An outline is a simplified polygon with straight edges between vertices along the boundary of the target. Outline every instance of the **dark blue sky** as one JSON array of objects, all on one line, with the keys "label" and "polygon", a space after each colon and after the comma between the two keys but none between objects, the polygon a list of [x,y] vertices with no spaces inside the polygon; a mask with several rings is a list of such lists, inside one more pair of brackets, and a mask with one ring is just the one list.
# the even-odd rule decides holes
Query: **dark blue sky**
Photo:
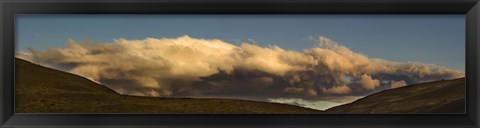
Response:
[{"label": "dark blue sky", "polygon": [[16,44],[18,50],[23,51],[30,47],[40,50],[51,47],[65,47],[66,39],[83,40],[89,39],[98,42],[109,43],[118,38],[135,39],[143,39],[148,37],[161,38],[165,37],[174,38],[185,35],[195,38],[220,39],[237,45],[241,42],[255,42],[262,46],[277,45],[285,49],[300,51],[314,46],[315,42],[310,37],[318,38],[318,36],[323,36],[331,39],[359,53],[365,54],[371,57],[401,62],[412,61],[435,64],[457,69],[464,71],[465,59],[465,26],[464,15],[16,15]]}]

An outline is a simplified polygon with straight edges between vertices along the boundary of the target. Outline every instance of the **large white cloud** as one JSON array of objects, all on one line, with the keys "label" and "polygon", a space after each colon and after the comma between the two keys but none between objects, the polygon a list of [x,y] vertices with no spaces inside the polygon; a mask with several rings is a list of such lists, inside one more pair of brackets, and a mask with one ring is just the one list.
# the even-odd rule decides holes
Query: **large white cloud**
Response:
[{"label": "large white cloud", "polygon": [[17,56],[40,64],[78,74],[107,86],[122,94],[152,96],[218,97],[235,97],[239,98],[252,97],[260,99],[275,98],[295,98],[314,99],[324,96],[347,95],[360,95],[396,86],[437,80],[458,78],[464,76],[463,72],[436,65],[415,62],[399,63],[376,58],[371,58],[367,56],[353,51],[325,37],[320,37],[317,46],[301,51],[292,51],[283,49],[277,46],[261,47],[255,44],[243,43],[238,46],[218,39],[199,39],[186,36],[175,38],[148,38],[141,40],[118,39],[111,43],[80,42],[69,40],[66,48],[51,48],[44,51],[31,50],[31,54],[18,53]]}]

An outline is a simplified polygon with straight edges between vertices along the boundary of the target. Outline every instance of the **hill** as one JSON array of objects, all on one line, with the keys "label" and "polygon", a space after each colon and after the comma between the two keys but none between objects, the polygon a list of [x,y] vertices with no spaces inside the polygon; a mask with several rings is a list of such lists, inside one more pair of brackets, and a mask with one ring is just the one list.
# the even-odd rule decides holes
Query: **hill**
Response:
[{"label": "hill", "polygon": [[342,114],[357,113],[361,114],[378,113],[465,113],[465,78],[461,78],[452,80],[444,80],[418,84],[382,91],[365,97],[348,104],[338,106],[322,111],[285,104],[229,99],[164,98],[158,97],[143,97],[122,95],[102,85],[98,84],[80,76],[45,67],[16,58],[15,61],[16,81],[15,90],[15,112],[18,113],[286,113],[319,113]]},{"label": "hill", "polygon": [[18,113],[316,113],[321,112],[317,110],[284,104],[230,99],[208,99],[176,98],[144,97],[121,95],[110,89],[80,76],[49,68],[44,67],[21,59],[15,58],[15,83],[15,112]]},{"label": "hill", "polygon": [[370,95],[350,103],[334,107],[326,110],[325,113],[344,113],[357,114],[380,113],[465,113],[465,78],[460,78],[458,79],[437,81],[406,86],[394,89],[386,90]]}]

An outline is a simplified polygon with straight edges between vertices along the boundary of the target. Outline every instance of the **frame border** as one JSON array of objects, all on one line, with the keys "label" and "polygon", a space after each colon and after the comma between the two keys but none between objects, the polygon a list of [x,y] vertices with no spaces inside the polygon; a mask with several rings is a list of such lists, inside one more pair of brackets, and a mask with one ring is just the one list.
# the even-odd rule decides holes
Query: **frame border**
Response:
[{"label": "frame border", "polygon": [[[479,74],[480,14],[480,5],[478,0],[348,0],[299,0],[295,1],[287,0],[161,0],[154,1],[144,0],[135,1],[129,0],[11,0],[0,0],[0,41],[0,60],[2,64],[0,68],[0,101],[1,105],[0,112],[0,127],[25,127],[38,126],[45,127],[60,126],[83,127],[88,126],[105,127],[132,126],[139,127],[166,126],[185,127],[236,127],[240,126],[247,127],[316,127],[410,127],[441,128],[446,127],[479,128],[479,114]],[[467,81],[466,103],[467,109],[466,114],[428,114],[422,115],[396,114],[359,115],[351,114],[292,115],[284,114],[243,114],[239,115],[225,114],[134,114],[14,114],[14,17],[18,14],[234,14],[362,14],[464,14],[466,22],[466,77]]]}]

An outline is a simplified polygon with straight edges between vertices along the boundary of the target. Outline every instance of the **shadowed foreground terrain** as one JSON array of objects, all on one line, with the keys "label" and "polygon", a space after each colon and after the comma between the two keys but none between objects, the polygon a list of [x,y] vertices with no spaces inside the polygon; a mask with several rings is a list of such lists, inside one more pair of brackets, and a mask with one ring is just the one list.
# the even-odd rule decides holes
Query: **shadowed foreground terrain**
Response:
[{"label": "shadowed foreground terrain", "polygon": [[382,91],[365,97],[351,103],[334,107],[326,110],[325,113],[465,113],[465,78],[466,77],[452,80],[444,80],[432,82],[411,85],[389,90]]},{"label": "shadowed foreground terrain", "polygon": [[465,78],[450,80],[444,80],[413,85],[382,91],[365,97],[351,103],[335,107],[322,111],[290,105],[285,104],[228,99],[210,99],[176,98],[142,97],[121,95],[106,87],[79,76],[37,65],[17,58],[15,61],[16,70],[15,103],[17,113],[296,113],[300,114],[305,113],[332,113],[336,114],[359,113],[465,113]]},{"label": "shadowed foreground terrain", "polygon": [[15,101],[15,112],[18,113],[318,113],[321,111],[291,105],[275,103],[240,100],[228,99],[205,99],[142,97],[121,95],[106,87],[98,84],[87,79],[76,75],[44,67],[16,58],[15,61],[16,70]]}]

